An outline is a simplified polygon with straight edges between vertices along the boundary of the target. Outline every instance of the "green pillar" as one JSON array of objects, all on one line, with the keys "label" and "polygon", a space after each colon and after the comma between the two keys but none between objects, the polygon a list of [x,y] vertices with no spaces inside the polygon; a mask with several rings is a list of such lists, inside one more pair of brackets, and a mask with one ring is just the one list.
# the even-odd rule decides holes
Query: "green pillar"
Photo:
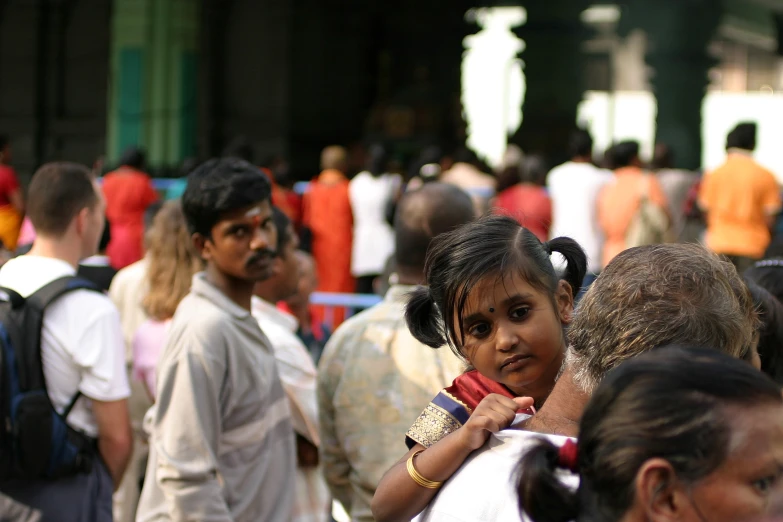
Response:
[{"label": "green pillar", "polygon": [[657,122],[656,141],[670,146],[674,152],[676,167],[694,169],[700,168],[702,147],[701,130],[701,113],[703,100],[709,82],[708,71],[718,62],[708,54],[708,46],[718,28],[722,15],[722,3],[709,0],[635,0],[624,14],[621,23],[622,29],[641,28],[647,33],[649,45],[646,61],[654,70],[651,82],[657,102]]},{"label": "green pillar", "polygon": [[196,120],[196,100],[199,11],[199,2],[195,0],[115,0],[112,24],[111,74],[108,128],[108,159],[115,161],[127,146],[139,145],[147,149],[149,164],[155,168],[176,166],[182,159],[195,153]]},{"label": "green pillar", "polygon": [[566,158],[565,145],[576,124],[577,107],[584,95],[584,79],[583,68],[585,59],[581,46],[591,34],[581,21],[580,14],[592,3],[587,0],[526,0],[521,2],[527,13],[527,22],[513,31],[525,42],[525,50],[520,54],[523,61],[526,80],[526,91],[523,106],[523,120],[521,128],[510,141],[519,144],[526,153],[542,153],[551,161],[558,163]]}]

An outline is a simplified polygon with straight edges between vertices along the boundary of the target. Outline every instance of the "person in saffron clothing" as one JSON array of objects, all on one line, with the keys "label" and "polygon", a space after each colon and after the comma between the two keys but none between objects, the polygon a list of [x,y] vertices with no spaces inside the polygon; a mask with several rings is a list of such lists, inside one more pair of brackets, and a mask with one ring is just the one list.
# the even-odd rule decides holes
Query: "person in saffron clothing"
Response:
[{"label": "person in saffron clothing", "polygon": [[548,172],[544,158],[538,155],[531,155],[524,158],[519,166],[519,183],[502,191],[497,197],[494,202],[495,213],[513,217],[522,225],[534,233],[539,240],[546,241],[549,237],[550,228],[552,221],[552,202],[545,188],[546,179]]},{"label": "person in saffron clothing", "polygon": [[148,206],[158,199],[158,195],[153,186],[150,177],[145,173],[146,159],[143,151],[134,147],[128,149],[122,156],[119,168],[107,174],[103,180],[103,191],[107,206],[107,216],[111,229],[111,241],[107,250],[112,266],[119,270],[143,258],[144,214]]},{"label": "person in saffron clothing", "polygon": [[25,209],[24,208],[23,195],[14,169],[10,166],[12,155],[9,137],[0,134],[0,239],[4,247],[12,252],[16,249],[21,225]]},{"label": "person in saffron clothing", "polygon": [[[447,345],[473,367],[436,396],[408,431],[406,441],[410,451],[385,474],[373,498],[372,511],[377,521],[409,519],[421,512],[435,495],[440,484],[451,476],[474,450],[480,448],[491,434],[510,426],[519,411],[541,406],[551,391],[564,361],[566,349],[565,327],[572,319],[574,297],[585,275],[587,259],[582,248],[570,238],[559,238],[543,243],[514,219],[506,216],[488,216],[434,239],[427,256],[425,270],[428,287],[420,287],[412,293],[406,309],[406,319],[412,335],[421,342],[434,348]],[[558,252],[567,262],[563,279],[558,277],[550,259],[552,252]]]},{"label": "person in saffron clothing", "polygon": [[[353,232],[353,220],[349,192],[349,181],[345,174],[347,163],[347,153],[343,147],[331,146],[324,149],[321,156],[322,172],[311,184],[304,196],[304,205],[303,226],[309,230],[311,235],[311,249],[316,262],[319,284],[317,291],[326,292],[351,293],[355,291],[355,282],[351,274],[351,259]],[[344,319],[344,310],[336,309],[333,314],[331,327],[337,327]],[[322,321],[326,315],[323,307],[319,306],[313,309],[314,316]]]}]

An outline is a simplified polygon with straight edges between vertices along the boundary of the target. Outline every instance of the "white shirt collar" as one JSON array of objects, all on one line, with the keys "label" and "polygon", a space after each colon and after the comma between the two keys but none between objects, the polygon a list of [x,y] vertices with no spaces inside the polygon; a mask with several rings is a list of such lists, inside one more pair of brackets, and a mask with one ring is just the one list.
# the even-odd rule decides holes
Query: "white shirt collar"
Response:
[{"label": "white shirt collar", "polygon": [[80,265],[84,266],[88,266],[101,267],[110,266],[110,261],[108,256],[104,255],[94,255],[80,261]]},{"label": "white shirt collar", "polygon": [[251,311],[254,317],[262,316],[275,323],[294,333],[298,330],[298,320],[292,315],[277,308],[274,304],[270,303],[259,297],[253,296],[251,299]]}]

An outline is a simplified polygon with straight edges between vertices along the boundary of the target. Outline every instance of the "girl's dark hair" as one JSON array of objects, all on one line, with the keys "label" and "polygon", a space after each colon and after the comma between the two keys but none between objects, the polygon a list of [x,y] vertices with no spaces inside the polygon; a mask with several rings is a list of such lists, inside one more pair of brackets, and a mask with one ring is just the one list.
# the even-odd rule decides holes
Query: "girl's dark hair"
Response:
[{"label": "girl's dark hair", "polygon": [[[518,222],[510,217],[490,215],[448,233],[436,237],[431,243],[425,262],[425,274],[428,287],[420,287],[411,294],[405,315],[408,326],[413,336],[422,343],[435,348],[448,344],[457,355],[462,356],[459,349],[463,340],[462,315],[470,292],[485,276],[494,275],[503,278],[512,273],[519,273],[535,288],[554,294],[561,278],[569,284],[573,295],[578,292],[586,271],[586,256],[580,245],[570,238],[557,238],[542,244],[532,232],[520,226]],[[550,260],[551,252],[558,252],[566,261],[565,273],[560,278]]]},{"label": "girl's dark hair", "polygon": [[761,322],[759,333],[758,351],[761,361],[761,370],[778,383],[783,385],[783,305],[770,292],[746,277],[746,282],[751,294]]},{"label": "girl's dark hair", "polygon": [[595,520],[619,521],[633,503],[636,474],[645,461],[654,458],[664,459],[671,464],[680,480],[687,484],[696,483],[717,469],[728,455],[731,432],[730,416],[726,410],[733,406],[755,407],[761,404],[783,404],[780,388],[771,380],[746,363],[713,349],[670,347],[654,350],[624,363],[608,374],[587,405],[580,424],[577,455],[579,486],[576,491],[562,484],[557,475],[559,447],[548,441],[541,441],[523,456],[518,466],[519,507],[535,522],[561,522]]}]

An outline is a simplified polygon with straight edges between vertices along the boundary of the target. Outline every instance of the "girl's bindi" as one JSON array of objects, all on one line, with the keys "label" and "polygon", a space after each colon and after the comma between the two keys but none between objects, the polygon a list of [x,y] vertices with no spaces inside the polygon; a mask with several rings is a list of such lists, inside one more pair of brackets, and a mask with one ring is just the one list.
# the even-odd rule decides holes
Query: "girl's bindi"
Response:
[{"label": "girl's bindi", "polygon": [[495,311],[494,307],[490,307],[489,309],[489,313],[494,313]]}]

